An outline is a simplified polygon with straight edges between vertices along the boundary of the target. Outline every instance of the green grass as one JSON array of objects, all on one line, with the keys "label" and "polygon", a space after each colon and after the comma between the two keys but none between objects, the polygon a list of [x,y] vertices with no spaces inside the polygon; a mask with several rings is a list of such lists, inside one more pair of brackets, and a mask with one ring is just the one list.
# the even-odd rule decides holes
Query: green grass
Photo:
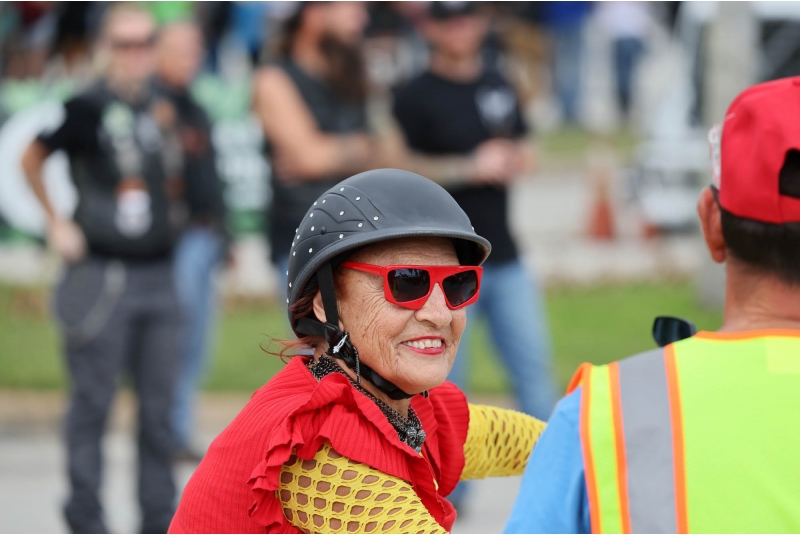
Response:
[{"label": "green grass", "polygon": [[[551,289],[546,293],[547,307],[553,342],[556,374],[560,384],[565,385],[579,364],[585,361],[604,363],[655,347],[649,332],[653,318],[660,314],[681,316],[692,319],[700,329],[717,329],[721,322],[721,313],[702,310],[696,303],[691,285],[684,281]],[[44,291],[0,286],[0,388],[63,388],[65,384],[56,331],[48,317],[48,297]],[[266,382],[283,364],[278,357],[265,353],[260,347],[269,348],[271,337],[285,337],[287,325],[283,315],[275,306],[259,303],[231,305],[223,312],[215,345],[215,354],[205,385],[207,389],[221,391],[252,391]],[[489,341],[484,325],[480,325],[466,342],[471,345],[471,386],[473,392],[495,393],[507,390],[508,380]]]},{"label": "green grass", "polygon": [[64,384],[64,376],[62,362],[58,356],[59,344],[56,329],[48,319],[49,295],[42,291],[23,288],[14,288],[0,285],[0,387],[29,388],[61,388]]},{"label": "green grass", "polygon": [[601,147],[612,150],[623,162],[627,161],[632,157],[640,142],[640,136],[631,130],[622,129],[606,135],[594,134],[586,129],[571,127],[565,127],[554,130],[543,132],[538,136],[539,152],[544,168],[555,167],[560,168],[567,167],[579,169],[585,169],[587,156],[591,150]]}]

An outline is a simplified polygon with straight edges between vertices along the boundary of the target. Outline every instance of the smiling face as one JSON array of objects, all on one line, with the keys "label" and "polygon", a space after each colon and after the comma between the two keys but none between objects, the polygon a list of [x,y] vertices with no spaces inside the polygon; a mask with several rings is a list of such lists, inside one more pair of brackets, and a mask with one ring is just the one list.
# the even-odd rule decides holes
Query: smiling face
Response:
[{"label": "smiling face", "polygon": [[[337,300],[344,330],[350,332],[353,343],[358,348],[361,360],[407,393],[420,393],[443,383],[452,367],[466,322],[466,309],[449,310],[441,287],[436,286],[424,306],[418,310],[410,310],[389,302],[384,298],[384,282],[382,277],[341,267],[336,275]],[[459,264],[452,241],[442,238],[410,238],[381,243],[366,248],[350,257],[350,261],[378,265],[410,265],[453,266]]]}]

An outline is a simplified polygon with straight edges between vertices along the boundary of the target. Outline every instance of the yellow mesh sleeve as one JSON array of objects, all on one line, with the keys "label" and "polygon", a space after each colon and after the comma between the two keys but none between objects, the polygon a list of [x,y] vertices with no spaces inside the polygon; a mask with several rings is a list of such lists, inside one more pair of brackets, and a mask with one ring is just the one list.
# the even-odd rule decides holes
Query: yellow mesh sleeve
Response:
[{"label": "yellow mesh sleeve", "polygon": [[312,533],[447,533],[432,517],[413,490],[411,485],[401,479],[387,475],[363,464],[352,461],[335,452],[326,442],[312,460],[300,460],[294,455],[283,465],[280,477],[280,488],[276,493],[282,504],[284,515],[291,524],[302,531]]},{"label": "yellow mesh sleeve", "polygon": [[467,438],[464,446],[465,466],[460,479],[480,479],[485,477],[519,475],[523,473],[532,449],[545,427],[545,422],[516,411],[481,405],[469,404],[470,421]]}]

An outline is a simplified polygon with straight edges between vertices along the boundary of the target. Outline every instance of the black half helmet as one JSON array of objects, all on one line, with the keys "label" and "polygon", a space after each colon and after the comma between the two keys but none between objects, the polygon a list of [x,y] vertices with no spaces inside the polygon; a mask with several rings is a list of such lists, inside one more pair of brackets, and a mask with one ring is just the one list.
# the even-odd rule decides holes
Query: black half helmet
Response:
[{"label": "black half helmet", "polygon": [[[322,266],[344,253],[370,244],[398,238],[413,237],[444,237],[453,239],[459,260],[462,265],[481,265],[492,250],[489,241],[476,234],[466,214],[446,190],[434,182],[415,173],[394,169],[377,169],[354,175],[331,188],[315,201],[302,220],[295,234],[288,265],[287,305],[292,306],[302,295],[306,285]],[[299,335],[296,325],[292,325],[293,330]]]}]

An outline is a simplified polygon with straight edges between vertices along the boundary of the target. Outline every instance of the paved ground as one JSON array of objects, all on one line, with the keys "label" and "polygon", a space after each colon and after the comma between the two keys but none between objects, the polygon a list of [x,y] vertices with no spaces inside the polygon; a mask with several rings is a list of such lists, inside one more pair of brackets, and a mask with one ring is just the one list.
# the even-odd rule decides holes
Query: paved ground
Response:
[{"label": "paved ground", "polygon": [[[60,533],[67,529],[61,518],[60,509],[67,492],[63,450],[58,431],[58,422],[63,406],[60,394],[13,393],[0,392],[0,429],[0,533]],[[110,427],[111,431],[105,440],[105,481],[102,498],[105,505],[108,524],[113,532],[135,532],[138,528],[138,511],[135,499],[135,444],[131,431],[134,404],[129,396],[123,394],[115,405]],[[517,491],[520,478],[499,478],[475,482],[454,531],[458,533],[498,533],[502,530]],[[208,444],[247,400],[247,395],[217,395],[203,398],[200,443]],[[190,464],[177,467],[177,478],[182,488],[190,477],[193,468]],[[506,406],[509,401],[500,397],[480,401]],[[25,407],[14,411],[15,405]]]}]

